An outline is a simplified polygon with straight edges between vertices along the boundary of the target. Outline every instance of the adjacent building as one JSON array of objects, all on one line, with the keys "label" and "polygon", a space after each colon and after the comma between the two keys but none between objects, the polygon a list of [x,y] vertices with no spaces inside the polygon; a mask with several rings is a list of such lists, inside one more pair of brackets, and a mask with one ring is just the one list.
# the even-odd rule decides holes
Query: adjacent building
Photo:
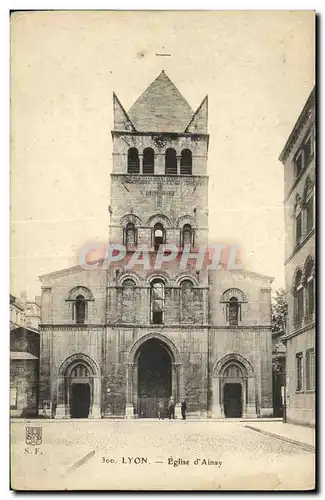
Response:
[{"label": "adjacent building", "polygon": [[315,425],[315,357],[316,353],[315,332],[315,87],[309,97],[291,133],[279,158],[284,166],[284,182],[285,196],[284,200],[285,222],[285,265],[286,297],[288,309],[287,330],[283,340],[286,344],[286,407],[287,421],[291,422],[311,425]]},{"label": "adjacent building", "polygon": [[23,295],[21,299],[10,294],[10,415],[14,417],[26,417],[37,416],[38,412],[39,370],[40,340],[39,332],[40,316],[40,298],[36,298],[35,301],[28,301]]},{"label": "adjacent building", "polygon": [[[113,98],[114,118],[110,205],[110,241],[126,249],[125,260],[107,267],[101,259],[91,265],[80,265],[41,276],[42,289],[41,357],[39,414],[54,418],[155,417],[159,400],[166,406],[170,395],[176,400],[176,415],[180,415],[180,401],[186,398],[188,417],[260,417],[272,415],[271,277],[239,269],[208,269],[207,264],[198,268],[192,263],[180,268],[179,257],[185,248],[189,248],[195,260],[201,248],[208,244],[209,215],[208,210],[208,97],[204,99],[195,112],[164,71],[150,85],[127,112],[115,94]],[[154,265],[163,244],[174,244],[180,255],[158,267]],[[147,248],[148,267],[139,263],[128,265],[138,254],[139,248]]]}]

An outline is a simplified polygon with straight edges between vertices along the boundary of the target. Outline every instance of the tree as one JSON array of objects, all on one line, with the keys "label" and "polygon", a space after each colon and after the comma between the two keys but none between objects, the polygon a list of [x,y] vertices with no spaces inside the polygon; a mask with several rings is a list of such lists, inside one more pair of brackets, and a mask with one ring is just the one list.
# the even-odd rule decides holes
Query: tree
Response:
[{"label": "tree", "polygon": [[287,307],[284,288],[280,288],[280,289],[276,291],[276,295],[273,298],[271,309],[272,313],[272,333],[285,333],[286,321]]},{"label": "tree", "polygon": [[272,311],[272,329],[273,339],[275,342],[273,345],[272,361],[273,383],[273,409],[275,417],[283,417],[283,410],[281,392],[281,388],[285,386],[286,378],[286,350],[285,345],[281,342],[281,338],[284,334],[286,330],[286,323],[287,307],[284,288],[280,288],[276,293],[275,297],[273,297],[271,309]]}]

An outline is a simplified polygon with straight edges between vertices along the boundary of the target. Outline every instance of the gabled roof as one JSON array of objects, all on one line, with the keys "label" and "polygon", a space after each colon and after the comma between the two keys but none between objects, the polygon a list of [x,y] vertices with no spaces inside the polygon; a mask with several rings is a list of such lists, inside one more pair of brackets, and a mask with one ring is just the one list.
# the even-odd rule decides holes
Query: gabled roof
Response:
[{"label": "gabled roof", "polygon": [[128,116],[138,132],[176,132],[183,133],[193,117],[193,110],[168,76],[162,71],[159,76],[155,79],[130,108]]}]

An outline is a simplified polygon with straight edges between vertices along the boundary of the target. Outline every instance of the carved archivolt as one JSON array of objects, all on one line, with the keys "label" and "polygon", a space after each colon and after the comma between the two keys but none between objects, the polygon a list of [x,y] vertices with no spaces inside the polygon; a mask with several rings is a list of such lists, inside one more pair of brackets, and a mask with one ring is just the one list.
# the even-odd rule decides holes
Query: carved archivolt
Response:
[{"label": "carved archivolt", "polygon": [[70,366],[76,364],[76,362],[85,364],[90,370],[92,376],[100,376],[100,368],[97,362],[87,355],[82,353],[75,353],[64,360],[61,364],[58,370],[58,377],[62,377],[66,376],[69,371]]},{"label": "carved archivolt", "polygon": [[157,279],[161,278],[165,283],[165,285],[171,286],[170,285],[171,280],[169,274],[164,270],[153,270],[148,273],[146,279],[147,284],[151,285],[150,284],[153,279]]},{"label": "carved archivolt", "polygon": [[157,333],[153,332],[142,336],[133,344],[129,352],[128,357],[128,363],[133,365],[136,361],[138,352],[143,344],[150,340],[155,339],[160,341],[164,345],[171,356],[173,362],[180,364],[180,357],[179,352],[176,346],[172,340],[167,336],[157,332]]},{"label": "carved archivolt", "polygon": [[140,275],[134,271],[125,271],[118,275],[118,280],[117,284],[120,286],[123,286],[123,282],[128,279],[132,279],[138,287],[139,285],[140,287],[142,280],[142,279]]},{"label": "carved archivolt", "polygon": [[83,286],[78,286],[69,291],[68,300],[76,300],[76,298],[80,295],[81,295],[87,300],[93,300],[93,296],[90,290],[87,288]]},{"label": "carved archivolt", "polygon": [[121,226],[125,226],[129,223],[131,223],[135,225],[136,226],[138,226],[142,224],[142,219],[136,215],[131,213],[127,214],[125,214],[122,218],[121,216],[120,222]]},{"label": "carved archivolt", "polygon": [[176,222],[176,227],[179,228],[184,228],[182,227],[186,224],[189,224],[194,230],[196,227],[196,222],[195,218],[191,215],[186,215],[179,217]]},{"label": "carved archivolt", "polygon": [[254,371],[252,366],[250,362],[244,357],[237,353],[230,353],[219,360],[215,364],[212,372],[214,377],[221,377],[223,374],[225,369],[230,365],[235,364],[239,366],[244,374],[248,377],[254,377]]},{"label": "carved archivolt", "polygon": [[247,302],[247,298],[245,294],[240,290],[236,288],[233,288],[229,289],[222,294],[220,302],[229,302],[229,300],[233,297],[234,297],[240,302]]},{"label": "carved archivolt", "polygon": [[153,228],[154,227],[156,223],[161,223],[164,227],[166,226],[171,227],[172,225],[170,219],[163,214],[155,214],[148,218],[147,223],[148,226]]},{"label": "carved archivolt", "polygon": [[194,276],[187,274],[189,273],[183,272],[182,273],[178,273],[176,277],[175,278],[175,283],[179,286],[181,285],[182,281],[184,281],[188,280],[192,282],[193,286],[199,286],[199,284],[197,280]]}]

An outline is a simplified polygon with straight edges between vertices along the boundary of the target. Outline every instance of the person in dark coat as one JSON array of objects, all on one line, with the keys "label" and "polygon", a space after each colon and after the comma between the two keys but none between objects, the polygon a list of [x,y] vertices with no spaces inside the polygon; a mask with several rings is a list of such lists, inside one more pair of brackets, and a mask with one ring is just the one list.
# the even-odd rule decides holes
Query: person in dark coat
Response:
[{"label": "person in dark coat", "polygon": [[182,419],[185,420],[186,418],[186,411],[187,407],[185,399],[182,399],[181,402],[181,411]]},{"label": "person in dark coat", "polygon": [[168,411],[169,419],[175,419],[175,403],[173,397],[171,396],[168,403]]}]

